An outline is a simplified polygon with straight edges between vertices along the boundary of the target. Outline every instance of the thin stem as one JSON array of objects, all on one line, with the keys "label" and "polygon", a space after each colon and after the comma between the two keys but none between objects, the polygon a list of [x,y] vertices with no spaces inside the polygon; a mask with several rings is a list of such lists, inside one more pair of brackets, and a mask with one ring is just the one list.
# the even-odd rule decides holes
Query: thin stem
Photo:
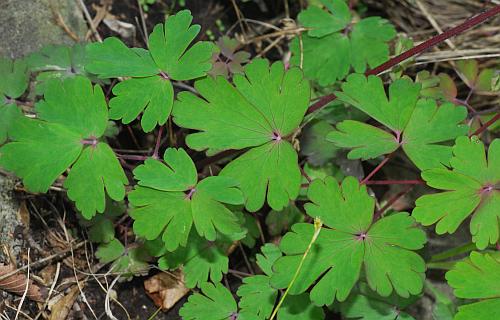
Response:
[{"label": "thin stem", "polygon": [[391,68],[400,63],[433,47],[446,40],[462,33],[469,29],[474,27],[482,23],[500,13],[500,5],[498,5],[473,17],[465,21],[461,24],[453,28],[449,29],[438,35],[395,57],[373,69],[367,72],[367,75],[376,75]]},{"label": "thin stem", "polygon": [[239,151],[245,151],[243,150],[234,150],[230,149],[232,150],[226,150],[218,153],[212,156],[206,158],[195,163],[196,167],[199,169],[205,168],[204,167],[214,163],[227,157],[235,154]]},{"label": "thin stem", "polygon": [[317,239],[321,230],[323,224],[320,218],[316,217],[314,220],[314,233],[308,246],[301,259],[293,277],[290,282],[286,290],[280,299],[280,300],[273,312],[269,320],[273,320],[275,317],[286,297],[291,287],[292,287],[298,276],[305,260],[313,245]]},{"label": "thin stem", "polygon": [[383,207],[375,212],[374,216],[374,220],[378,220],[386,210],[390,208],[394,203],[409,192],[410,192],[413,187],[414,186],[410,185],[405,188],[405,189],[398,193],[389,200],[388,201]]},{"label": "thin stem", "polygon": [[116,154],[117,157],[121,159],[131,160],[138,161],[144,161],[149,158],[148,156],[136,155],[126,155]]},{"label": "thin stem", "polygon": [[496,122],[496,121],[500,119],[500,113],[497,113],[495,116],[485,123],[473,133],[470,136],[478,135],[482,133],[484,131],[490,126]]},{"label": "thin stem", "polygon": [[361,182],[361,184],[364,184],[372,178],[394,155],[394,152],[385,157],[378,166],[373,169]]},{"label": "thin stem", "polygon": [[302,175],[308,182],[309,185],[312,181],[311,177],[304,171],[303,167],[299,167]]},{"label": "thin stem", "polygon": [[[365,75],[376,75],[387,70],[412,57],[418,55],[434,46],[435,46],[446,40],[462,33],[469,29],[474,27],[484,22],[500,13],[500,5],[496,5],[496,6],[473,17],[465,21],[461,24],[435,36],[419,45],[408,50],[380,65],[373,69],[366,72]],[[322,108],[337,98],[334,94],[330,94],[323,97],[308,108],[307,113],[311,113]]]},{"label": "thin stem", "polygon": [[159,150],[161,142],[162,135],[164,127],[165,126],[160,126],[159,129],[157,137],[154,151],[152,157],[154,159],[159,159]]},{"label": "thin stem", "polygon": [[374,180],[367,181],[363,184],[368,185],[416,185],[425,184],[426,182],[422,180]]},{"label": "thin stem", "polygon": [[476,245],[475,244],[471,242],[445,251],[438,254],[432,256],[429,262],[438,262],[449,259],[462,254],[467,253],[476,249]]}]

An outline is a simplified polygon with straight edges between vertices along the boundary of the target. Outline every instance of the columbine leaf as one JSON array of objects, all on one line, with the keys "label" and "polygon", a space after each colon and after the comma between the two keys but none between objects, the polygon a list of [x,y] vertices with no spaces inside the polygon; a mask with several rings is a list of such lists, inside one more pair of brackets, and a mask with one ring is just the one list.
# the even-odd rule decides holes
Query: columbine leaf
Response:
[{"label": "columbine leaf", "polygon": [[304,214],[293,204],[291,204],[280,211],[271,210],[266,216],[265,222],[266,224],[268,233],[273,236],[278,236],[285,232],[283,231],[288,231],[291,226],[296,223],[303,222],[304,220]]},{"label": "columbine leaf", "polygon": [[301,135],[300,142],[301,149],[300,150],[301,155],[307,156],[308,162],[315,166],[320,166],[324,165],[331,160],[336,157],[338,149],[334,144],[326,140],[326,136],[331,132],[335,130],[333,128],[326,120],[321,120],[319,121],[314,121],[304,128]]},{"label": "columbine leaf", "polygon": [[137,48],[130,49],[120,40],[114,37],[110,37],[105,39],[102,43],[94,43],[87,45],[86,49],[87,61],[85,68],[88,72],[99,75],[100,78],[131,77],[146,77],[158,74],[159,70],[152,58],[146,50]]},{"label": "columbine leaf", "polygon": [[436,233],[441,234],[455,232],[458,227],[468,216],[472,214],[470,229],[473,241],[479,249],[484,249],[490,244],[495,244],[499,240],[500,196],[500,139],[495,139],[490,145],[487,158],[483,143],[476,138],[459,137],[453,149],[454,156],[450,162],[453,170],[441,168],[431,169],[423,172],[422,176],[429,186],[446,191],[441,193],[425,195],[417,199],[413,215],[417,221],[427,226],[436,223]]},{"label": "columbine leaf", "polygon": [[122,82],[116,85],[113,89],[113,94],[117,96],[110,100],[110,118],[115,119],[122,119],[123,124],[127,124],[135,120],[140,113],[144,111],[141,121],[141,125],[144,131],[148,132],[152,131],[157,124],[163,124],[164,121],[158,119],[167,119],[170,114],[174,96],[173,88],[171,84],[160,77],[146,77],[144,78],[133,78]]},{"label": "columbine leaf", "polygon": [[380,78],[373,76],[367,77],[357,74],[352,74],[342,86],[343,91],[336,93],[341,100],[346,102],[361,110],[391,130],[393,135],[381,129],[358,121],[344,120],[337,125],[337,131],[332,132],[326,137],[339,147],[352,148],[348,155],[349,159],[370,159],[393,152],[401,146],[405,152],[418,168],[423,170],[448,165],[452,154],[451,147],[443,144],[467,133],[468,129],[466,125],[461,124],[468,114],[464,107],[446,103],[438,107],[435,101],[430,99],[418,99],[420,86],[408,79],[398,79],[389,86],[389,97],[387,97]]},{"label": "columbine leaf", "polygon": [[223,234],[229,235],[241,232],[237,217],[223,204],[239,204],[243,203],[243,198],[234,180],[226,177],[214,176],[198,182],[195,166],[191,159],[183,149],[169,149],[165,151],[164,157],[166,165],[157,160],[151,159],[146,160],[145,164],[138,167],[134,170],[134,174],[139,183],[129,195],[130,203],[135,207],[130,215],[135,219],[134,226],[135,233],[149,240],[153,240],[161,234],[168,250],[173,252],[179,245],[186,246],[188,236],[193,223],[201,236],[214,241],[216,237],[216,229]]},{"label": "columbine leaf", "polygon": [[68,189],[68,197],[76,202],[76,206],[82,213],[85,217],[91,217],[95,211],[104,212],[105,206],[105,189],[110,198],[119,200],[124,198],[125,192],[123,185],[128,182],[121,166],[111,148],[106,143],[98,143],[97,146],[84,149],[78,160],[73,166],[64,183],[64,187]]},{"label": "columbine leaf", "polygon": [[386,126],[393,131],[398,132],[402,132],[409,120],[416,105],[420,89],[420,84],[415,84],[409,79],[396,79],[389,87],[387,96],[381,78],[374,76],[367,77],[361,74],[352,74],[347,78],[346,82],[342,84],[342,92],[335,92],[339,99],[359,109]]},{"label": "columbine leaf", "polygon": [[229,319],[233,316],[237,315],[237,305],[230,291],[220,283],[215,285],[208,283],[204,283],[201,287],[202,294],[198,293],[193,294],[188,298],[188,302],[183,305],[179,312],[183,319],[188,320],[224,320]]},{"label": "columbine leaf", "polygon": [[292,42],[290,47],[293,55],[291,61],[292,65],[299,65],[303,67],[306,77],[318,81],[321,86],[326,86],[344,78],[352,67],[355,71],[361,73],[366,70],[367,65],[372,68],[387,60],[389,56],[389,49],[388,42],[396,36],[395,28],[385,20],[378,17],[370,17],[351,24],[352,17],[348,5],[342,0],[321,0],[322,4],[327,7],[328,12],[312,5],[298,15],[299,23],[308,29],[307,34],[302,34],[300,40],[297,36]]},{"label": "columbine leaf", "polygon": [[367,64],[371,69],[388,60],[389,56],[389,49],[388,42],[396,36],[395,27],[386,20],[379,17],[370,17],[361,20],[353,26],[353,30],[351,34],[351,64],[356,72],[361,73],[366,70]]},{"label": "columbine leaf", "polygon": [[217,241],[208,241],[198,235],[193,230],[190,234],[186,247],[181,247],[173,252],[165,252],[163,256],[159,259],[158,264],[161,269],[168,269],[172,270],[182,266],[185,276],[185,283],[187,287],[192,288],[200,285],[209,280],[216,282],[220,282],[224,273],[227,273],[229,260],[227,256],[227,251],[234,241],[238,240],[242,236],[234,237],[227,237],[219,235]]},{"label": "columbine leaf", "polygon": [[108,263],[116,260],[120,257],[125,253],[125,248],[121,242],[117,239],[114,239],[108,243],[101,244],[98,248],[96,252],[96,256],[100,261],[102,263]]},{"label": "columbine leaf", "polygon": [[500,305],[500,273],[497,271],[500,270],[500,256],[486,253],[472,252],[469,259],[456,263],[454,268],[446,273],[446,278],[450,286],[454,288],[454,295],[460,298],[471,299],[482,299],[481,301],[459,306],[458,311],[454,318],[456,320],[468,320],[472,319],[479,320],[487,320],[497,318]]},{"label": "columbine leaf", "polygon": [[[239,304],[240,311],[239,315],[246,319],[260,319],[264,320],[269,318],[273,310],[280,292],[275,288],[271,286],[270,279],[273,274],[271,267],[277,259],[281,257],[281,252],[278,247],[273,244],[266,244],[261,249],[263,254],[257,254],[257,263],[266,275],[256,275],[249,277],[243,278],[243,284],[238,288],[237,295],[241,297]],[[303,294],[296,296],[287,296],[280,308],[277,315],[277,319],[282,320],[300,319],[307,320],[324,319],[324,314],[322,308],[313,305],[310,302],[308,294]]]},{"label": "columbine leaf", "polygon": [[321,0],[321,2],[328,10],[328,12],[316,6],[310,6],[299,14],[298,18],[301,23],[311,29],[307,33],[313,37],[321,37],[344,29],[351,21],[351,14],[348,6],[344,0]]},{"label": "columbine leaf", "polygon": [[363,160],[375,158],[381,155],[390,153],[398,149],[399,143],[393,135],[379,128],[358,121],[348,120],[344,120],[336,126],[337,131],[334,131],[328,134],[327,139],[333,142],[336,146],[344,148],[353,148],[348,154],[348,159],[361,159]]},{"label": "columbine leaf", "polygon": [[190,44],[198,34],[201,28],[199,25],[190,25],[193,18],[189,10],[183,10],[171,16],[165,21],[164,25],[160,24],[156,25],[149,38],[150,53],[159,69],[166,73],[168,77],[178,81],[189,80],[204,76],[211,68],[210,60],[212,55],[213,45],[208,42],[196,42],[190,49],[186,50]]},{"label": "columbine leaf", "polygon": [[274,63],[270,68],[266,60],[256,59],[246,67],[246,76],[235,74],[233,87],[226,79],[219,77],[215,79],[210,77],[199,81],[194,85],[204,100],[189,92],[180,92],[174,107],[174,120],[179,126],[202,131],[187,136],[187,144],[192,148],[198,150],[210,149],[215,150],[240,149],[251,147],[251,149],[225,167],[220,174],[237,179],[245,196],[246,209],[254,212],[263,206],[267,192],[268,202],[273,209],[279,210],[288,204],[289,200],[297,197],[300,186],[300,172],[297,162],[297,154],[290,143],[286,140],[300,124],[308,106],[310,91],[308,83],[303,79],[301,71],[295,68],[285,71],[282,62]]},{"label": "columbine leaf", "polygon": [[101,88],[97,86],[93,87],[88,78],[76,77],[62,81],[52,80],[47,88],[45,99],[35,104],[39,119],[30,119],[22,117],[18,119],[10,132],[11,142],[0,148],[0,166],[15,173],[24,180],[24,183],[29,190],[36,192],[46,192],[52,183],[73,164],[72,168],[65,183],[69,198],[76,202],[76,206],[81,209],[84,216],[89,219],[97,212],[103,212],[105,205],[105,188],[109,196],[114,200],[122,200],[125,193],[124,185],[128,182],[123,170],[107,144],[98,141],[105,131],[108,120],[106,102]]},{"label": "columbine leaf", "polygon": [[212,68],[209,72],[210,75],[215,76],[221,75],[228,78],[234,74],[240,74],[244,73],[244,69],[242,65],[243,64],[248,62],[250,58],[250,53],[243,51],[236,51],[239,43],[236,39],[232,39],[226,36],[222,36],[224,37],[219,38],[216,44],[219,52],[214,53],[212,59],[214,63]]},{"label": "columbine leaf", "polygon": [[23,115],[20,109],[16,105],[12,104],[8,104],[2,105],[0,103],[0,145],[4,143],[7,139],[9,131],[11,127],[15,122],[19,118]]},{"label": "columbine leaf", "polygon": [[3,95],[13,99],[20,97],[25,91],[28,86],[29,82],[29,74],[28,67],[25,61],[21,60],[11,60],[6,58],[0,57],[0,95]]},{"label": "columbine leaf", "polygon": [[[318,305],[331,304],[335,297],[340,301],[345,300],[358,279],[363,265],[369,287],[383,296],[388,296],[394,290],[400,296],[407,297],[411,294],[417,294],[422,290],[425,264],[422,258],[411,250],[420,249],[425,242],[425,233],[414,226],[414,220],[405,213],[397,213],[373,222],[374,199],[367,194],[365,186],[360,186],[358,181],[353,177],[344,178],[341,188],[335,179],[328,177],[323,180],[316,180],[309,186],[308,197],[314,203],[306,204],[306,213],[312,217],[319,217],[325,225],[305,260],[300,273],[290,290],[290,294],[298,294],[303,292],[316,282],[311,291],[311,300]],[[310,224],[295,224],[290,232],[281,240],[280,248],[286,255],[275,263],[272,284],[280,288],[287,286],[299,264],[314,232],[314,227]]]},{"label": "columbine leaf", "polygon": [[270,280],[268,276],[262,275],[256,275],[244,278],[242,285],[238,288],[237,295],[241,297],[239,304],[242,314],[254,316],[260,319],[268,319],[272,312],[278,295],[278,291],[270,285]]},{"label": "columbine leaf", "polygon": [[[290,43],[290,49],[293,54],[291,58],[290,63],[295,66],[302,66],[304,73],[309,79],[316,80],[322,86],[326,86],[334,83],[338,80],[342,79],[349,73],[350,67],[350,60],[351,50],[349,38],[341,34],[336,33],[320,38],[316,38],[305,35],[307,34],[302,35],[302,47],[298,38],[296,38]],[[335,47],[335,51],[331,50]]]},{"label": "columbine leaf", "polygon": [[102,82],[97,79],[91,74],[85,71],[84,66],[86,61],[85,48],[85,44],[78,43],[73,46],[57,45],[49,45],[44,47],[38,51],[31,54],[26,59],[31,71],[38,73],[36,77],[36,94],[42,94],[45,92],[48,82],[53,79],[63,79],[80,75],[85,76],[96,82]]},{"label": "columbine leaf", "polygon": [[359,289],[351,293],[351,294],[347,300],[339,305],[340,311],[345,318],[350,319],[377,320],[414,320],[414,318],[402,310],[409,305],[415,302],[419,297],[412,297],[404,299],[393,294],[388,297],[381,297],[369,289],[367,285],[360,283],[359,285]]},{"label": "columbine leaf", "polygon": [[210,62],[214,46],[208,42],[198,42],[188,49],[191,43],[200,31],[200,25],[191,25],[192,17],[189,10],[184,10],[168,17],[164,24],[157,25],[149,37],[149,51],[142,49],[129,49],[117,38],[108,38],[101,44],[88,45],[87,52],[89,62],[86,67],[88,71],[97,74],[102,78],[123,77],[133,77],[113,87],[113,93],[115,97],[110,102],[111,109],[110,114],[113,119],[121,119],[125,123],[130,123],[142,112],[144,112],[141,121],[142,128],[147,132],[152,131],[156,125],[163,125],[166,121],[171,112],[173,101],[173,88],[171,80],[189,80],[204,76],[211,68]]}]

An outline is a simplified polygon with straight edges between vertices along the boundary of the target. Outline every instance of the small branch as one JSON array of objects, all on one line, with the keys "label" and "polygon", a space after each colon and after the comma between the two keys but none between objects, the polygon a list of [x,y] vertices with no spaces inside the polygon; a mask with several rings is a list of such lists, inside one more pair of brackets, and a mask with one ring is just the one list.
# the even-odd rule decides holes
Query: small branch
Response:
[{"label": "small branch", "polygon": [[361,182],[361,184],[365,184],[368,181],[393,157],[395,153],[393,152],[385,157],[378,166],[373,169]]},{"label": "small branch", "polygon": [[421,185],[426,184],[426,182],[422,180],[370,180],[372,181],[367,181],[363,184],[368,185]]},{"label": "small branch", "polygon": [[308,181],[308,186],[312,181],[312,180],[310,176],[304,171],[303,167],[301,167],[299,166],[302,176]]},{"label": "small branch", "polygon": [[[465,21],[461,24],[444,32],[437,35],[415,47],[406,51],[371,70],[367,71],[365,75],[376,75],[388,70],[402,62],[414,56],[418,55],[434,46],[438,45],[438,44],[464,32],[484,22],[500,13],[500,5],[496,5],[496,6],[473,17]],[[322,108],[332,101],[336,99],[336,95],[330,94],[323,97],[309,107],[306,113],[311,113]]]},{"label": "small branch", "polygon": [[117,157],[121,159],[129,160],[140,161],[144,161],[149,158],[149,156],[137,155],[126,155],[116,154]]},{"label": "small branch", "polygon": [[159,150],[161,142],[162,135],[164,127],[165,126],[160,126],[159,129],[157,137],[154,151],[152,157],[154,159],[159,159]]},{"label": "small branch", "polygon": [[195,163],[195,166],[199,169],[201,169],[207,166],[234,154],[239,154],[237,153],[245,150],[234,150],[230,149],[232,150],[226,150],[218,153],[212,156],[206,158]]},{"label": "small branch", "polygon": [[470,136],[478,135],[482,133],[484,131],[490,126],[494,124],[496,121],[500,119],[500,113],[497,113],[495,116],[485,123],[473,133]]},{"label": "small branch", "polygon": [[410,185],[404,189],[400,192],[398,193],[390,199],[388,201],[382,208],[376,211],[373,218],[375,221],[379,219],[385,211],[392,207],[393,204],[402,197],[412,190],[414,186]]}]

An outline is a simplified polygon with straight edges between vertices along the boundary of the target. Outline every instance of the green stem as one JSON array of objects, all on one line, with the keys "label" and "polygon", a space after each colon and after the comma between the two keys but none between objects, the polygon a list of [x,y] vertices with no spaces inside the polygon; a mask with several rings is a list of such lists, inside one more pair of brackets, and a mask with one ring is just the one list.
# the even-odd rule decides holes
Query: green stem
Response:
[{"label": "green stem", "polygon": [[429,262],[432,263],[441,261],[449,259],[462,254],[467,253],[476,249],[476,247],[474,243],[469,243],[462,245],[445,251],[438,254],[432,256]]},{"label": "green stem", "polygon": [[289,284],[286,290],[280,299],[280,300],[273,312],[269,320],[273,320],[278,312],[286,297],[291,287],[292,287],[298,276],[305,260],[307,256],[313,245],[317,239],[321,230],[323,224],[320,218],[316,217],[314,220],[314,233],[310,242],[306,250],[303,255],[301,260],[296,270],[294,275]]}]

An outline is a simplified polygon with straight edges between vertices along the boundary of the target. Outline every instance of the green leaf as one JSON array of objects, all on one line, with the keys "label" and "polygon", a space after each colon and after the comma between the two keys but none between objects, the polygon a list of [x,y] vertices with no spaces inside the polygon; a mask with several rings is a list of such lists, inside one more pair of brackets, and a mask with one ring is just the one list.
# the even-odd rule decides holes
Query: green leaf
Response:
[{"label": "green leaf", "polygon": [[361,110],[391,130],[393,135],[379,128],[357,121],[345,120],[337,125],[337,130],[329,134],[326,138],[339,147],[352,148],[348,155],[348,159],[370,159],[393,152],[401,146],[410,159],[418,168],[422,170],[449,165],[452,154],[451,146],[444,145],[449,141],[466,134],[469,126],[461,124],[468,114],[463,106],[456,106],[450,103],[445,103],[438,107],[435,101],[431,99],[422,99],[418,100],[420,84],[414,83],[410,80],[402,78],[395,81],[389,86],[389,97],[386,97],[385,90],[380,78],[373,76],[367,78],[363,75],[352,74],[342,86],[343,91],[336,93],[340,99]]},{"label": "green leaf", "polygon": [[450,103],[445,103],[438,107],[434,100],[427,99],[418,101],[414,111],[403,133],[402,144],[403,150],[419,169],[423,170],[445,166],[449,166],[452,155],[452,147],[441,143],[452,140],[460,136],[466,135],[469,129],[467,125],[461,123],[467,118],[467,111],[465,107],[459,106],[458,107]]},{"label": "green leaf", "polygon": [[204,76],[212,68],[211,61],[213,46],[211,42],[197,42],[190,48],[186,50],[190,44],[198,34],[201,28],[199,25],[190,25],[193,18],[189,10],[182,10],[175,14],[168,17],[164,24],[160,24],[156,25],[149,38],[149,45],[151,55],[159,69],[166,73],[169,78],[180,81],[195,79]]},{"label": "green leaf", "polygon": [[500,213],[497,209],[500,205],[500,191],[498,187],[500,182],[500,139],[496,139],[490,144],[488,157],[486,157],[483,143],[477,138],[460,137],[456,141],[453,151],[454,156],[450,162],[453,170],[440,168],[423,171],[422,176],[429,186],[446,192],[425,195],[416,200],[416,207],[412,214],[416,220],[426,226],[436,223],[436,234],[454,233],[458,227],[468,216],[472,214],[470,229],[473,241],[479,249],[484,249],[490,244],[496,243],[499,238],[499,223]]},{"label": "green leaf", "polygon": [[239,306],[243,315],[249,315],[257,317],[259,319],[268,319],[272,312],[278,295],[278,291],[270,285],[270,280],[268,276],[262,275],[256,275],[244,278],[242,285],[238,288],[237,295],[241,297],[239,302]]},{"label": "green leaf", "polygon": [[256,211],[263,206],[266,196],[267,190],[267,202],[272,209],[280,210],[288,204],[291,199],[295,199],[298,195],[300,186],[301,176],[298,166],[298,156],[291,144],[285,141],[280,143],[270,142],[266,144],[252,149],[230,163],[221,171],[220,175],[231,177],[237,179],[240,184],[240,189],[244,192],[246,209],[252,212]]},{"label": "green leaf", "polygon": [[10,98],[14,99],[18,98],[24,93],[28,86],[29,82],[29,72],[27,64],[24,60],[13,60],[6,58],[0,57],[0,96],[4,95]]},{"label": "green leaf", "polygon": [[230,291],[220,283],[215,285],[208,283],[204,283],[201,287],[201,293],[196,293],[190,296],[187,301],[182,307],[179,312],[181,317],[186,320],[222,320],[229,319],[237,314],[237,305]]},{"label": "green leaf", "polygon": [[109,146],[104,143],[99,143],[94,147],[85,148],[75,164],[73,166],[64,183],[64,187],[68,189],[68,197],[76,202],[76,206],[83,216],[89,219],[97,212],[104,212],[105,206],[105,189],[110,198],[117,200],[123,199],[125,195],[125,190],[124,186],[128,181],[118,160]]},{"label": "green leaf", "polygon": [[22,113],[20,109],[14,104],[7,104],[1,105],[0,103],[0,145],[6,141],[8,137],[8,133],[10,129],[18,118],[22,117]]},{"label": "green leaf", "polygon": [[379,17],[371,17],[360,20],[353,28],[351,35],[351,65],[358,74],[366,71],[367,65],[371,68],[373,68],[388,60],[389,56],[389,49],[388,42],[396,36],[396,31],[393,25],[386,20]]},{"label": "green leaf", "polygon": [[351,16],[349,7],[344,0],[321,0],[322,4],[328,9],[328,12],[316,6],[310,6],[305,10],[301,12],[298,16],[299,21],[305,26],[309,28],[308,34],[313,37],[319,37],[319,38],[332,33],[343,30],[351,21]]},{"label": "green leaf", "polygon": [[20,117],[9,132],[12,141],[0,148],[0,165],[23,179],[25,186],[33,192],[46,192],[52,183],[71,166],[73,166],[64,184],[68,189],[68,197],[74,202],[88,220],[97,212],[103,213],[105,206],[105,190],[112,199],[118,201],[123,199],[125,192],[124,186],[128,181],[118,161],[107,144],[98,141],[105,131],[108,120],[107,107],[102,89],[97,86],[93,87],[88,79],[81,77],[73,77],[63,81],[55,80],[50,82],[45,93],[45,99],[35,104],[39,119],[31,119]]},{"label": "green leaf", "polygon": [[309,163],[315,166],[322,166],[336,157],[338,149],[335,145],[326,139],[327,135],[335,129],[325,120],[320,120],[318,121],[313,121],[302,130],[300,141],[300,154],[306,156]]},{"label": "green leaf", "polygon": [[320,0],[327,7],[329,12],[323,10],[316,6],[312,5],[298,15],[299,23],[308,29],[307,33],[295,38],[291,43],[290,48],[292,52],[291,64],[303,67],[306,77],[316,81],[322,86],[330,85],[344,78],[352,67],[356,72],[363,73],[368,66],[373,68],[389,59],[389,47],[388,42],[396,36],[395,28],[386,20],[378,17],[370,17],[359,21],[355,23],[351,22],[352,17],[345,1],[339,0]]},{"label": "green leaf", "polygon": [[414,318],[402,310],[416,301],[418,297],[412,297],[403,299],[393,294],[388,297],[382,297],[370,290],[366,284],[360,282],[358,290],[352,292],[348,299],[339,306],[340,311],[345,318],[350,319],[377,320],[414,320]]},{"label": "green leaf", "polygon": [[112,266],[110,270],[119,274],[127,280],[131,280],[135,276],[147,276],[150,269],[150,266],[148,262],[150,258],[147,254],[143,247],[140,246],[135,248],[127,248],[124,254],[114,261]]},{"label": "green leaf", "polygon": [[287,296],[285,301],[282,306],[278,312],[278,320],[321,320],[325,318],[323,309],[311,303],[308,294],[300,294],[302,295]]},{"label": "green leaf", "polygon": [[125,253],[125,248],[121,242],[117,239],[114,239],[108,243],[100,244],[96,252],[96,256],[100,261],[102,263],[108,263],[116,260],[120,257]]},{"label": "green leaf", "polygon": [[179,245],[186,246],[188,235],[194,223],[199,235],[209,240],[216,240],[216,230],[228,236],[242,231],[236,216],[223,204],[242,204],[243,198],[234,180],[226,177],[212,176],[197,183],[197,175],[195,166],[191,159],[183,149],[174,149],[170,148],[165,151],[164,158],[166,165],[157,160],[149,159],[133,171],[139,185],[129,195],[129,201],[134,207],[130,214],[135,219],[134,230],[135,234],[150,240],[155,240],[161,233],[168,251],[174,251]]},{"label": "green leaf", "polygon": [[[344,178],[341,188],[333,177],[328,177],[323,180],[314,180],[309,188],[308,197],[312,202],[305,205],[308,216],[321,219],[325,225],[305,260],[300,273],[290,290],[290,294],[298,294],[303,292],[316,282],[311,291],[311,300],[317,305],[327,305],[332,303],[335,297],[340,301],[344,301],[359,278],[362,266],[370,287],[380,295],[389,296],[393,290],[400,296],[407,297],[411,294],[418,294],[422,290],[425,267],[423,259],[413,251],[422,248],[426,241],[424,232],[416,227],[413,219],[406,213],[397,213],[373,222],[374,199],[367,194],[365,186],[360,186],[358,181],[353,177]],[[300,262],[314,232],[314,227],[310,224],[299,223],[294,225],[291,232],[286,234],[280,244],[280,249],[287,255],[277,260],[273,268],[275,272],[272,278],[272,284],[282,289],[288,285]]]},{"label": "green leaf", "polygon": [[104,243],[108,243],[112,241],[115,237],[115,229],[114,225],[112,221],[100,215],[94,218],[95,219],[94,223],[89,230],[89,239],[93,242]]},{"label": "green leaf", "polygon": [[266,217],[265,221],[269,234],[273,236],[278,236],[285,232],[283,231],[288,231],[291,226],[296,223],[303,222],[304,220],[304,216],[300,210],[292,203],[281,211],[277,211],[273,210],[268,213]]},{"label": "green leaf", "polygon": [[420,89],[420,84],[413,83],[410,79],[403,78],[395,80],[389,87],[387,96],[382,81],[378,76],[371,76],[367,77],[361,74],[351,74],[342,85],[342,91],[335,93],[340,100],[349,104],[359,109],[386,126],[394,132],[402,132],[406,126],[411,116],[417,102]]},{"label": "green leaf", "polygon": [[385,131],[376,127],[357,121],[349,120],[345,120],[335,126],[337,130],[330,133],[327,136],[328,141],[332,141],[337,147],[348,148],[353,149],[347,154],[348,159],[361,159],[363,160],[375,158],[381,155],[390,153],[398,149],[399,143],[396,137]]},{"label": "green leaf", "polygon": [[246,231],[245,237],[241,241],[241,243],[249,248],[254,248],[256,244],[257,239],[259,239],[260,235],[260,229],[257,219],[251,215],[247,214],[243,214],[242,212],[235,212],[239,218],[241,224]]},{"label": "green leaf", "polygon": [[96,74],[101,78],[132,77],[146,77],[158,74],[159,70],[149,53],[146,50],[137,48],[130,49],[120,40],[114,37],[110,37],[105,39],[102,43],[95,42],[87,45],[86,50],[87,62],[84,68],[91,73]]},{"label": "green leaf", "polygon": [[453,269],[446,273],[446,278],[450,286],[454,288],[454,295],[460,298],[473,299],[484,299],[480,301],[460,306],[454,320],[484,320],[495,319],[498,315],[498,311],[500,307],[500,273],[497,271],[500,270],[500,260],[498,256],[486,253],[472,252],[469,259],[456,263]]},{"label": "green leaf", "polygon": [[38,73],[36,77],[36,94],[43,94],[45,91],[48,83],[53,79],[63,79],[80,75],[88,77],[94,82],[104,82],[98,79],[93,75],[87,72],[84,68],[86,60],[85,44],[78,43],[72,46],[58,45],[49,45],[44,47],[38,51],[29,55],[26,60],[31,71]]},{"label": "green leaf", "polygon": [[110,119],[122,120],[125,125],[135,120],[140,113],[144,111],[141,121],[141,126],[145,132],[151,132],[157,124],[162,125],[170,114],[172,107],[174,96],[173,87],[170,81],[166,81],[160,77],[147,77],[143,78],[132,78],[124,81],[114,86],[112,91],[115,96],[110,102]]},{"label": "green leaf", "polygon": [[171,80],[183,81],[198,78],[206,75],[211,68],[211,59],[214,46],[208,42],[198,42],[187,49],[200,31],[200,25],[191,25],[192,17],[189,10],[183,10],[168,17],[164,24],[158,24],[149,37],[149,51],[142,49],[129,49],[119,39],[109,38],[100,44],[92,44],[87,47],[88,62],[86,67],[88,71],[97,74],[102,78],[123,77],[133,77],[120,83],[112,89],[115,96],[110,102],[111,118],[120,119],[126,124],[134,120],[143,112],[141,123],[144,132],[151,132],[156,125],[164,125],[171,112],[174,94]]},{"label": "green leaf", "polygon": [[[281,257],[281,252],[277,246],[273,244],[266,244],[261,248],[262,254],[256,254],[257,263],[266,275],[256,275],[249,277],[243,278],[243,284],[238,288],[237,295],[241,297],[239,304],[241,310],[239,314],[246,319],[268,319],[273,311],[279,292],[276,288],[272,287],[270,281],[272,274],[273,276],[272,266],[277,259]],[[324,315],[323,310],[319,307],[311,305],[308,294],[303,294],[296,296],[287,296],[277,314],[279,320],[297,319],[310,320],[323,319]]]},{"label": "green leaf", "polygon": [[[290,44],[290,48],[292,55],[290,63],[295,66],[302,66],[305,76],[310,79],[318,82],[320,86],[326,86],[334,83],[338,80],[342,79],[349,73],[350,67],[351,46],[349,38],[342,34],[335,33],[321,38],[316,38],[303,34],[302,39],[294,38]],[[335,47],[335,51],[331,50]]]},{"label": "green leaf", "polygon": [[256,59],[246,67],[246,75],[235,75],[234,80],[235,86],[231,85],[227,80],[221,77],[214,79],[210,77],[196,82],[195,87],[203,99],[189,92],[181,92],[174,106],[174,121],[179,126],[201,131],[187,136],[188,147],[198,150],[221,150],[252,148],[225,167],[220,174],[238,180],[245,197],[246,208],[250,211],[256,211],[263,206],[267,194],[268,203],[274,209],[279,210],[288,204],[289,200],[297,197],[300,186],[300,172],[297,162],[297,153],[285,138],[293,134],[301,122],[309,103],[310,89],[300,70],[293,68],[285,72],[282,62],[274,63],[269,69],[269,64],[266,60]]},{"label": "green leaf", "polygon": [[215,242],[207,241],[199,236],[195,232],[191,232],[186,247],[181,247],[173,252],[166,252],[159,260],[158,264],[161,269],[176,269],[182,265],[185,276],[185,283],[188,288],[193,288],[202,284],[210,279],[212,282],[220,282],[224,273],[228,273],[228,266],[229,260],[227,256],[227,250],[232,244],[234,240],[240,240],[219,236]]}]

